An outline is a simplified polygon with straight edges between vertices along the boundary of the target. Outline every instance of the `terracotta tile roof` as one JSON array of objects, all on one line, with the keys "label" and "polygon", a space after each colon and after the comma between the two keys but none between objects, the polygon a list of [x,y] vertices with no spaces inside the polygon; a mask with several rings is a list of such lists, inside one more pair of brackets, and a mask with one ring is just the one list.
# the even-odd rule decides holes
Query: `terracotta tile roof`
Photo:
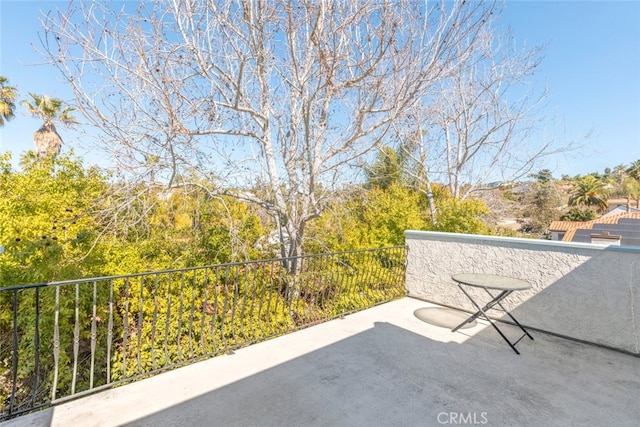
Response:
[{"label": "terracotta tile roof", "polygon": [[577,230],[578,229],[571,229],[566,232],[562,239],[562,241],[569,242],[573,241],[573,239]]},{"label": "terracotta tile roof", "polygon": [[566,231],[578,229],[583,228],[592,228],[592,225],[588,226],[590,223],[590,221],[583,222],[571,221],[553,221],[549,227],[549,231]]},{"label": "terracotta tile roof", "polygon": [[619,219],[624,218],[640,219],[640,213],[623,213],[615,215],[602,217],[594,220],[581,222],[563,221],[553,221],[548,229],[551,231],[566,231],[562,241],[572,241],[577,229],[592,229],[595,224],[618,224]]}]

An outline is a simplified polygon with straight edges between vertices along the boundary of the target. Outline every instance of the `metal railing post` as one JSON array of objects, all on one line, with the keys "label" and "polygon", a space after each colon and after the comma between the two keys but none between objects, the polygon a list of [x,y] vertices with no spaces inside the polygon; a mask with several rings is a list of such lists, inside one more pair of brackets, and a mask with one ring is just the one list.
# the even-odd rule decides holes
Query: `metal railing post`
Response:
[{"label": "metal railing post", "polygon": [[10,339],[10,355],[4,355],[0,346],[0,357],[11,362],[0,375],[10,380],[5,396],[0,395],[0,421],[40,407],[60,402],[226,352],[403,296],[405,263],[394,263],[394,259],[404,253],[405,247],[396,247],[299,256],[280,259],[262,260],[26,285],[0,288],[0,310],[11,310],[11,315],[0,321],[0,333]]}]

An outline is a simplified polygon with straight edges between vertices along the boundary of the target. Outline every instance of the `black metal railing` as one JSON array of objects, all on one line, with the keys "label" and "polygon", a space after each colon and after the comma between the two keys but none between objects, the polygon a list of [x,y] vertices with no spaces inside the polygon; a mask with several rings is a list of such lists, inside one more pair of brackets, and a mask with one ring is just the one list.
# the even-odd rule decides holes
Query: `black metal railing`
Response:
[{"label": "black metal railing", "polygon": [[[389,248],[355,251],[181,269],[0,288],[0,421],[29,411],[209,357],[404,296],[405,247]],[[295,265],[296,273],[289,273],[285,267]]]}]

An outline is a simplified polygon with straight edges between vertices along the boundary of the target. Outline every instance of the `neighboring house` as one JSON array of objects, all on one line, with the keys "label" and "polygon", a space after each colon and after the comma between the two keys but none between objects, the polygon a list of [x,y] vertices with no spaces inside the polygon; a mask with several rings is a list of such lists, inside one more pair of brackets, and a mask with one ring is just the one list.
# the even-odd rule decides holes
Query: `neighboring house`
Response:
[{"label": "neighboring house", "polygon": [[552,240],[558,240],[570,242],[593,243],[593,244],[631,246],[640,246],[640,211],[636,212],[629,212],[623,211],[623,213],[613,214],[606,214],[600,218],[590,221],[579,222],[565,221],[553,221],[549,228],[551,234]]},{"label": "neighboring house", "polygon": [[640,213],[640,209],[631,207],[627,207],[627,205],[618,205],[618,206],[612,209],[603,215],[601,216],[603,217],[607,217],[617,215],[624,213]]},{"label": "neighboring house", "polygon": [[531,187],[531,183],[525,183],[514,187],[510,189],[511,194],[518,196],[524,195]]}]

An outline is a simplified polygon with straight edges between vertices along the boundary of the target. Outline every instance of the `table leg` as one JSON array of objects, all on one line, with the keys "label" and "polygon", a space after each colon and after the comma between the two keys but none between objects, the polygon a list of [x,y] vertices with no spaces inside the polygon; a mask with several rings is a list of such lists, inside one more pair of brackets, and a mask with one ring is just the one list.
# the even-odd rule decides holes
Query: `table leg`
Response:
[{"label": "table leg", "polygon": [[490,309],[502,299],[506,297],[511,291],[503,291],[495,297],[488,303],[482,308],[478,305],[472,297],[464,289],[461,285],[457,285],[477,309],[478,311],[471,316],[453,329],[452,328],[452,332],[456,332],[460,328],[466,324],[471,322],[480,316],[484,316],[489,321],[488,317],[485,312]]},{"label": "table leg", "polygon": [[[512,291],[507,290],[501,291],[498,295],[494,296],[485,288],[485,290],[493,299],[481,308],[463,287],[461,283],[457,283],[458,286],[471,302],[471,303],[479,310],[453,329],[452,332],[456,332],[459,328],[481,316],[489,322],[492,326],[509,345],[515,353],[519,355],[520,353],[515,346],[524,336],[528,336],[532,340],[534,339],[515,318],[501,305],[500,301],[508,296]],[[511,319],[517,324],[524,333],[518,340],[513,343],[508,339],[495,323],[485,312],[497,304],[503,311],[508,314]]]},{"label": "table leg", "polygon": [[[528,332],[515,318],[510,312],[503,307],[501,303],[501,299],[497,301],[497,303],[504,313],[505,312],[511,319],[524,333],[524,334],[532,340],[534,340],[534,339]],[[493,297],[490,292],[486,289],[485,290],[489,295]]]}]

